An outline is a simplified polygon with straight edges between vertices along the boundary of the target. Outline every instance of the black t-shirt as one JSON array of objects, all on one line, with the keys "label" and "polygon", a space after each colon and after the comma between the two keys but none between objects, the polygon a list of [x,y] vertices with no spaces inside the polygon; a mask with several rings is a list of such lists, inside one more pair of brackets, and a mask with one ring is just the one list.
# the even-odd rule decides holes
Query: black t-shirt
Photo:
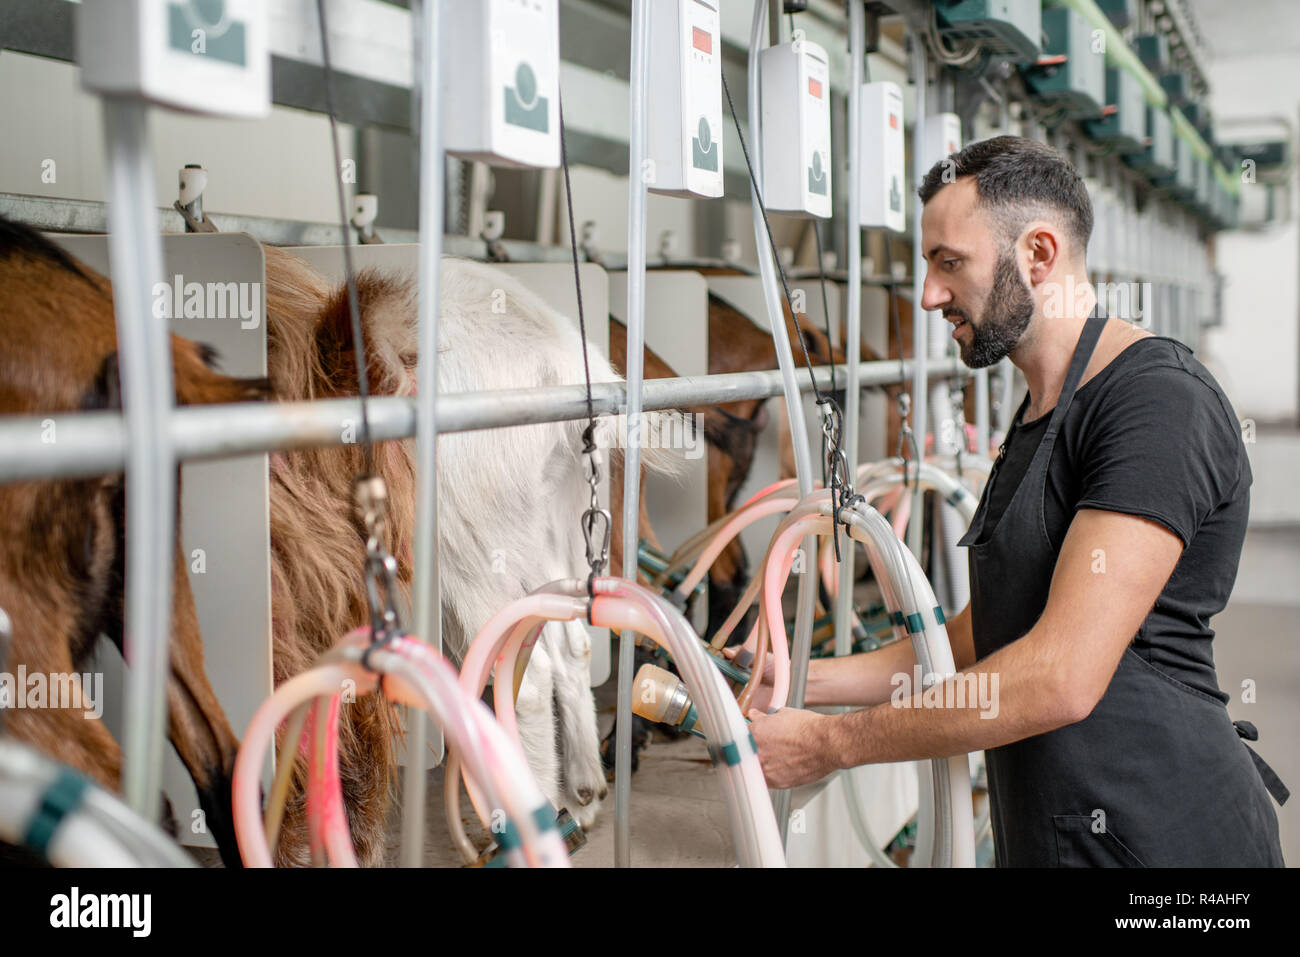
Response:
[{"label": "black t-shirt", "polygon": [[[1089,508],[1128,513],[1157,521],[1179,536],[1185,551],[1133,642],[1134,651],[1172,678],[1225,702],[1229,699],[1218,687],[1213,665],[1211,617],[1224,609],[1234,584],[1247,524],[1252,476],[1236,414],[1217,383],[1183,342],[1157,335],[1134,342],[1078,389],[1063,421],[1048,468],[1043,515],[1049,538],[1058,553],[1076,509]],[[1052,417],[1050,411],[1029,423],[1013,423],[1006,444],[1005,457],[990,491],[983,540],[992,532],[1024,475]]]}]

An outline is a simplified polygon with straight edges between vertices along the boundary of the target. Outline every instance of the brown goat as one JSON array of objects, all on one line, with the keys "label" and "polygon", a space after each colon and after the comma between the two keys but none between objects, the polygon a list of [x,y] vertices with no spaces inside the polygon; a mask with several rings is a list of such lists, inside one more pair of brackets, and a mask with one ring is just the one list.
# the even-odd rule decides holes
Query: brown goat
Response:
[{"label": "brown goat", "polygon": [[[0,484],[0,603],[11,619],[13,634],[5,668],[25,666],[29,674],[77,674],[101,632],[122,648],[125,486],[123,476]],[[0,219],[0,336],[0,414],[20,416],[49,415],[120,407],[111,285],[32,230]],[[227,864],[238,864],[230,807],[230,780],[238,743],[206,678],[199,628],[177,528],[173,573],[174,599],[167,694],[169,738],[193,779],[210,829]],[[7,728],[14,736],[80,770],[107,789],[119,790],[122,763],[120,747],[99,720],[87,720],[80,709],[11,710]],[[176,402],[182,405],[221,403],[260,398],[266,394],[265,380],[232,379],[213,370],[209,350],[173,335]]]}]

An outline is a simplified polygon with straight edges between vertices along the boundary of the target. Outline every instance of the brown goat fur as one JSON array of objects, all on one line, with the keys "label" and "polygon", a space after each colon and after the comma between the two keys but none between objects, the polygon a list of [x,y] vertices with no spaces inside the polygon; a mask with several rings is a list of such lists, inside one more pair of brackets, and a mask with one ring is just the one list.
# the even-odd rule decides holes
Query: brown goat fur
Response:
[{"label": "brown goat fur", "polygon": [[[122,647],[125,485],[121,474],[98,478],[22,482],[0,485],[0,605],[8,614],[14,631],[4,668],[26,667],[28,673],[76,674],[102,632]],[[0,219],[0,355],[0,415],[49,416],[119,406],[111,285],[33,231]],[[238,743],[206,679],[198,623],[181,550],[176,547],[173,568],[174,601],[167,695],[170,739],[195,782],[210,830],[220,843],[226,863],[236,863],[230,808],[230,779]],[[110,791],[119,788],[122,763],[120,747],[99,720],[87,720],[78,709],[11,710],[7,728],[15,737],[80,770]],[[265,381],[230,378],[210,369],[211,352],[193,343],[172,336],[177,404],[234,402],[265,395]]]},{"label": "brown goat fur", "polygon": [[[276,685],[305,670],[345,632],[368,622],[368,607],[361,570],[365,544],[353,513],[352,484],[366,466],[361,444],[279,453],[272,456],[270,499],[274,673]],[[346,288],[335,288],[297,257],[267,246],[268,370],[275,398],[286,402],[358,395]],[[343,707],[340,722],[340,773],[353,841],[362,867],[383,864],[384,830],[396,760],[393,716],[384,699],[371,694]],[[411,459],[396,442],[373,445],[374,470],[385,478],[393,516],[414,516],[415,478]],[[304,802],[305,763],[295,769],[296,788],[286,808],[277,863],[305,866],[309,861]],[[360,308],[367,324],[383,321],[384,307],[410,301],[413,287],[365,271],[356,278]],[[390,522],[395,539],[386,544],[399,564],[398,581],[408,589],[412,578],[410,537],[414,522]],[[388,363],[369,361],[366,369],[373,394],[411,394],[411,381],[392,377]],[[394,357],[413,367],[415,356]]]}]

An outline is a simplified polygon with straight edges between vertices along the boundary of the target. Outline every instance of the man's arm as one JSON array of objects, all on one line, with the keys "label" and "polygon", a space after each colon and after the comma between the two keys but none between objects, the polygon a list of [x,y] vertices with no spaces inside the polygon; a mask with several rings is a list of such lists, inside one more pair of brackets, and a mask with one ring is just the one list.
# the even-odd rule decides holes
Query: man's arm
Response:
[{"label": "man's arm", "polygon": [[1159,523],[1128,514],[1083,508],[1075,514],[1058,558],[1046,607],[1036,625],[1024,636],[947,680],[943,701],[955,701],[957,680],[970,688],[982,681],[992,696],[982,708],[979,695],[965,694],[965,707],[926,707],[921,694],[912,695],[904,707],[889,703],[834,717],[787,708],[770,716],[751,711],[751,726],[770,787],[786,788],[816,780],[833,770],[869,763],[941,757],[999,746],[1083,720],[1101,699],[1123,653],[1153,605],[1181,556],[1183,541]]},{"label": "man's arm", "polygon": [[[806,707],[841,705],[862,706],[878,704],[889,700],[895,688],[894,676],[901,673],[911,677],[916,662],[910,640],[900,640],[873,651],[843,657],[814,659],[810,662],[805,699]],[[957,668],[969,667],[975,663],[969,603],[962,612],[945,623]]]}]

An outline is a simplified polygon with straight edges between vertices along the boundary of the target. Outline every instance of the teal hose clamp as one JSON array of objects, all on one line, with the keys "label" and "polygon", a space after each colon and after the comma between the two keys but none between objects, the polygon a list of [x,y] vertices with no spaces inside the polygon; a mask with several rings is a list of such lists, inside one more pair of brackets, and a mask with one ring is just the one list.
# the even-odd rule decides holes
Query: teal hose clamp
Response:
[{"label": "teal hose clamp", "polygon": [[64,819],[79,808],[89,787],[89,781],[70,769],[61,767],[53,780],[42,794],[40,803],[28,825],[23,843],[30,849],[44,858],[48,857],[48,848]]}]

